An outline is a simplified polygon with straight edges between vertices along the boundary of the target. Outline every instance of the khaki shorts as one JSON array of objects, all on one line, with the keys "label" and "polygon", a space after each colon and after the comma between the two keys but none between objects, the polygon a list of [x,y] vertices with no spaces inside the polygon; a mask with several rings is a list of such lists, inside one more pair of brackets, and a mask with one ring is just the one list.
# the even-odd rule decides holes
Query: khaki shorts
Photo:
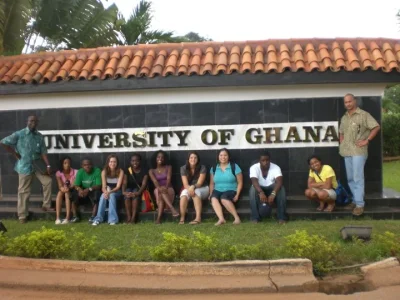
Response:
[{"label": "khaki shorts", "polygon": [[[206,200],[208,198],[209,194],[209,187],[207,186],[203,186],[203,187],[195,189],[195,194],[202,200]],[[189,198],[192,198],[188,196],[188,191],[185,189],[183,189],[180,195],[180,197],[185,196]]]},{"label": "khaki shorts", "polygon": [[336,194],[335,190],[333,189],[325,189],[315,188],[311,188],[315,191],[318,192],[322,191],[322,190],[327,192],[329,196],[330,199],[332,200],[336,200],[337,195]]}]

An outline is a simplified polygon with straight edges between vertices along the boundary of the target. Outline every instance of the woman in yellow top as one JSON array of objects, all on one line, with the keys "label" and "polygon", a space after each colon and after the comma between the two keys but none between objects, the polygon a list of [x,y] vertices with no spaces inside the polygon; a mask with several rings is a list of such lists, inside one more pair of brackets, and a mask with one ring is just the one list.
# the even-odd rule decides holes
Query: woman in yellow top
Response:
[{"label": "woman in yellow top", "polygon": [[[316,209],[319,211],[332,212],[335,207],[336,194],[335,190],[338,185],[335,173],[333,169],[328,165],[324,165],[319,157],[313,154],[308,160],[310,168],[308,180],[308,189],[306,189],[305,194],[308,199],[318,201],[321,205]],[[324,207],[328,204],[326,208]]]}]

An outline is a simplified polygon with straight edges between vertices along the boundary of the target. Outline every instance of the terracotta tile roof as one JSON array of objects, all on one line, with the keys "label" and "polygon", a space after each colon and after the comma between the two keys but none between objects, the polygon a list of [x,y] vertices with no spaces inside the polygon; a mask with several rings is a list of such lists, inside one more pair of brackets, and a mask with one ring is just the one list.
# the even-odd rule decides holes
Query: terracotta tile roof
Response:
[{"label": "terracotta tile roof", "polygon": [[260,73],[307,72],[317,71],[319,72],[344,70],[349,72],[371,70],[387,72],[395,71],[400,72],[400,40],[384,39],[306,39],[252,41],[238,42],[213,42],[146,45],[111,47],[71,50],[54,53],[50,52],[6,57],[0,57],[0,84],[40,83],[55,82],[63,80],[80,80],[109,79],[164,76],[178,76],[231,74],[235,72],[240,73]]}]

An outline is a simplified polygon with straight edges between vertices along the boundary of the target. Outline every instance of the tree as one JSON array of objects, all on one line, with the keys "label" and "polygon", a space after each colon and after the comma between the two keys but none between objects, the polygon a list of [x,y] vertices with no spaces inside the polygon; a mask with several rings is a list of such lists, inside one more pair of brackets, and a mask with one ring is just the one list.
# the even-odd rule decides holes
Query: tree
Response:
[{"label": "tree", "polygon": [[148,44],[168,42],[175,42],[177,39],[173,37],[173,31],[150,30],[152,18],[151,2],[145,0],[141,0],[139,4],[135,8],[129,19],[122,24],[120,29],[122,37],[121,43],[127,45]]},{"label": "tree", "polygon": [[400,85],[390,85],[392,86],[387,86],[384,91],[384,94],[382,98],[382,109],[385,113],[389,112],[393,113],[400,112]]},{"label": "tree", "polygon": [[[114,4],[105,9],[100,0],[36,0],[33,19],[28,40],[28,50],[34,51],[38,49],[45,50],[74,49],[114,45],[118,42],[118,33],[115,29],[119,19],[118,14],[118,7]],[[38,39],[42,44],[36,45]]]},{"label": "tree", "polygon": [[212,41],[212,39],[203,37],[198,34],[199,33],[194,32],[190,32],[185,35],[181,37],[178,37],[182,39],[182,42],[199,42]]},{"label": "tree", "polygon": [[25,44],[26,30],[27,25],[30,19],[32,4],[31,0],[0,0],[0,55],[20,54]]}]

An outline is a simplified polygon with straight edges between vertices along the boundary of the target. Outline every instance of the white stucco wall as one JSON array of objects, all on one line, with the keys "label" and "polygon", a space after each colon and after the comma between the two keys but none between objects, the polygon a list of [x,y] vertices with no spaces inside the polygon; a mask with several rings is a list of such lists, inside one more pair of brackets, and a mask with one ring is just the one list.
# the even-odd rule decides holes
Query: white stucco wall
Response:
[{"label": "white stucco wall", "polygon": [[211,102],[256,100],[271,99],[298,98],[342,97],[347,93],[352,93],[356,96],[382,96],[386,83],[380,83],[378,84],[361,84],[297,85],[271,86],[230,87],[202,88],[160,89],[125,91],[78,92],[80,93],[64,93],[21,95],[0,96],[0,110],[21,110],[30,109],[53,108],[83,107],[152,104]]}]

